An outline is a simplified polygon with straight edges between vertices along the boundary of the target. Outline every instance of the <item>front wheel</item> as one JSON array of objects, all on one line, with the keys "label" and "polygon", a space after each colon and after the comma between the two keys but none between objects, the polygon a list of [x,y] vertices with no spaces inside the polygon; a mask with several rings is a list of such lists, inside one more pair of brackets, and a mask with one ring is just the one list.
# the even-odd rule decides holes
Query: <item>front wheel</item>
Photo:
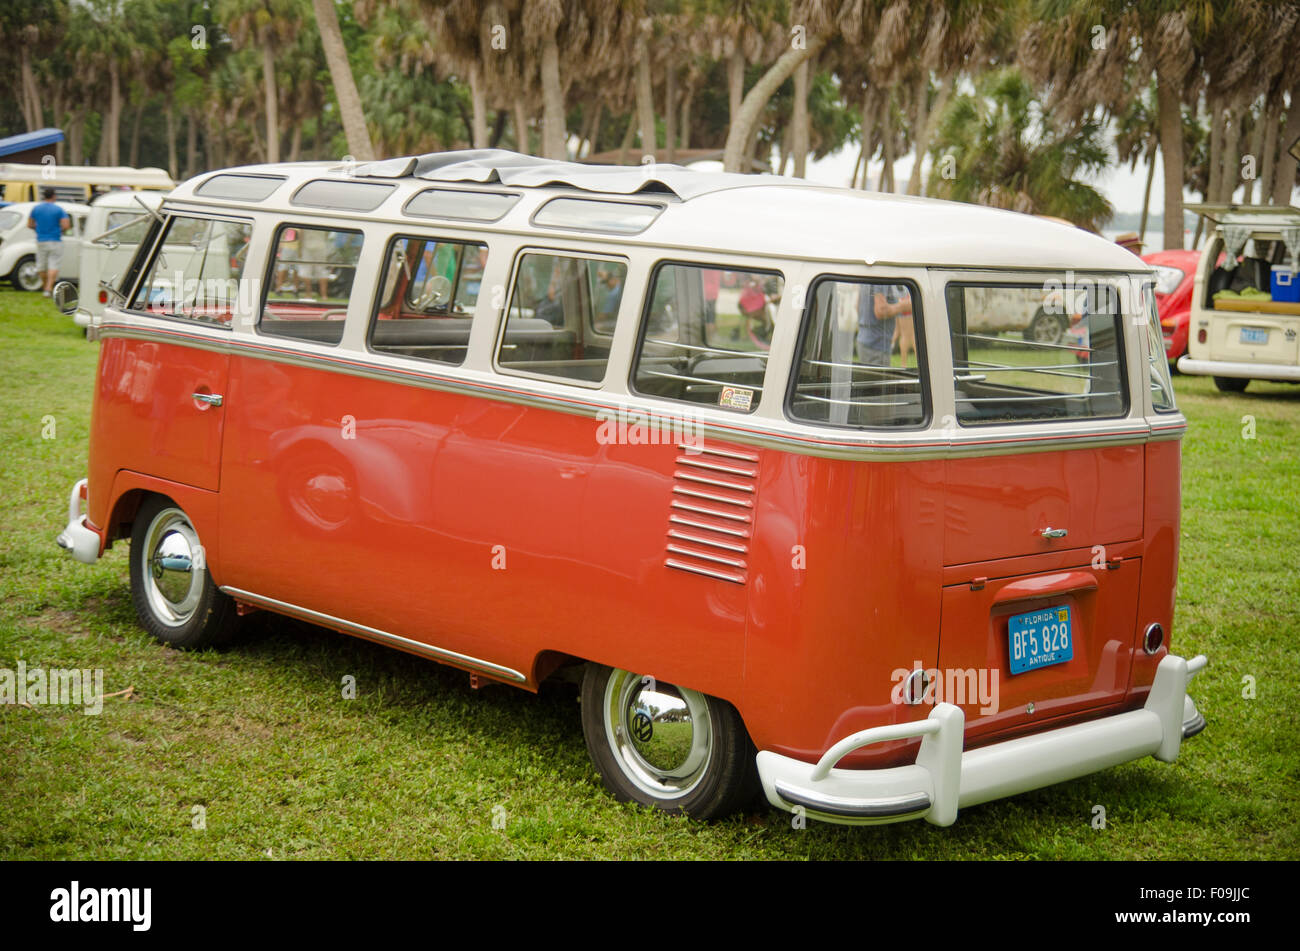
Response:
[{"label": "front wheel", "polygon": [[27,256],[20,260],[11,275],[10,281],[17,289],[30,292],[40,291],[43,286],[41,273],[37,268],[35,256]]},{"label": "front wheel", "polygon": [[1249,378],[1237,378],[1213,377],[1214,386],[1221,392],[1230,393],[1241,393],[1245,391],[1250,382]]},{"label": "front wheel", "polygon": [[1060,343],[1068,327],[1068,323],[1065,317],[1057,314],[1048,314],[1044,309],[1040,308],[1022,335],[1026,341],[1031,343],[1054,344]]},{"label": "front wheel", "polygon": [[225,643],[234,631],[235,602],[217,588],[206,568],[204,550],[197,533],[185,512],[169,500],[155,496],[141,506],[133,526],[130,556],[130,572],[132,597],[141,625],[159,641],[177,648],[197,649]]},{"label": "front wheel", "polygon": [[632,801],[703,820],[718,818],[737,811],[752,799],[758,787],[755,751],[737,710],[723,700],[620,669],[589,663],[582,684],[582,719],[588,752],[608,790],[620,801]]}]

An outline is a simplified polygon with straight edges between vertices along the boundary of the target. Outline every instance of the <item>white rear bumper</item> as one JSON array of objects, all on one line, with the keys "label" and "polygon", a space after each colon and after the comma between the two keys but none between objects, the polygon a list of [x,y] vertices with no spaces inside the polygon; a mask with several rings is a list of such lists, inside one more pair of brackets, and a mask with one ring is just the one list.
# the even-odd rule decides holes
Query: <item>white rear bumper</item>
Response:
[{"label": "white rear bumper", "polygon": [[[863,730],[835,744],[815,765],[767,751],[758,753],[757,765],[766,796],[773,805],[791,811],[800,806],[808,816],[840,824],[874,824],[919,818],[940,826],[952,825],[960,808],[1046,786],[1150,755],[1169,763],[1177,757],[1183,737],[1197,734],[1206,724],[1185,691],[1190,678],[1207,664],[1205,656],[1188,660],[1169,654],[1161,662],[1144,708],[963,752],[964,716],[959,706],[938,703],[925,720]],[[853,751],[882,741],[923,737],[915,764],[879,770],[837,769],[834,764]]]},{"label": "white rear bumper", "polygon": [[1177,367],[1180,372],[1189,375],[1198,375],[1265,380],[1290,381],[1300,381],[1300,366],[1290,365],[1201,360],[1197,360],[1185,355],[1177,361]]}]

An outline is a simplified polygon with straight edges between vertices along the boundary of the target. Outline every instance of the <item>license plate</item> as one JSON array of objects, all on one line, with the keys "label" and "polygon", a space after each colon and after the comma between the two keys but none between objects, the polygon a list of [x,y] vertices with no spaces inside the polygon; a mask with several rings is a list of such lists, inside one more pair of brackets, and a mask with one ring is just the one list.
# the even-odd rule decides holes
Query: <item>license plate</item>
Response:
[{"label": "license plate", "polygon": [[1070,609],[1068,605],[1049,608],[1009,617],[1009,646],[1010,670],[1013,675],[1069,661],[1073,656],[1073,646]]},{"label": "license plate", "polygon": [[1242,328],[1240,332],[1240,343],[1248,345],[1266,345],[1268,342],[1268,331],[1264,329],[1246,328]]}]

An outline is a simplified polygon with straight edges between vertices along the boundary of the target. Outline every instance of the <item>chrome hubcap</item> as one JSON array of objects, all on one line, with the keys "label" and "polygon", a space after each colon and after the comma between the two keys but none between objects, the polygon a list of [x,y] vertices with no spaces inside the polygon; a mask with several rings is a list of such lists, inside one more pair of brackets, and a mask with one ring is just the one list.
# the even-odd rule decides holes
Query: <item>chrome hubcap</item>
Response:
[{"label": "chrome hubcap", "polygon": [[150,606],[158,620],[170,626],[182,626],[193,616],[200,598],[205,570],[195,565],[200,548],[197,535],[182,510],[171,508],[159,513],[150,525],[145,537],[143,549],[146,554],[145,587]]},{"label": "chrome hubcap", "polygon": [[697,786],[706,772],[712,753],[712,726],[706,699],[702,694],[622,670],[614,670],[608,681],[604,700],[605,726],[610,745],[625,775],[642,790],[659,799],[683,797]]},{"label": "chrome hubcap", "polygon": [[41,285],[40,273],[34,261],[25,262],[19,267],[18,276],[19,283],[24,289],[28,290],[39,289]]}]

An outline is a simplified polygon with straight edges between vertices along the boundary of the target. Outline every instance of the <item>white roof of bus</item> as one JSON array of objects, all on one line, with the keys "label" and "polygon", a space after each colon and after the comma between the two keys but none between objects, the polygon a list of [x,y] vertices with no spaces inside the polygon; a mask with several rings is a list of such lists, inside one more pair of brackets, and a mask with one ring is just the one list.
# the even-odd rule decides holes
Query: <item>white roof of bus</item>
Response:
[{"label": "white roof of bus", "polygon": [[44,185],[128,186],[137,188],[172,189],[176,184],[166,171],[158,168],[104,167],[92,166],[0,163],[0,182],[32,182]]},{"label": "white roof of bus", "polygon": [[353,166],[322,162],[248,166],[223,172],[284,176],[288,181],[263,201],[227,201],[194,194],[209,174],[178,185],[167,201],[249,207],[293,214],[317,215],[332,212],[290,204],[290,196],[306,181],[321,179],[394,184],[396,189],[373,213],[337,212],[340,217],[406,220],[430,227],[436,219],[403,215],[401,208],[416,193],[437,184],[480,191],[505,191],[526,196],[497,222],[447,222],[452,227],[520,233],[553,233],[571,238],[584,232],[530,224],[532,215],[544,200],[559,196],[655,201],[667,207],[645,230],[633,235],[589,232],[603,242],[641,244],[787,257],[915,266],[1145,271],[1151,268],[1126,249],[1081,229],[1018,213],[969,204],[831,187],[773,175],[745,175],[698,171],[671,165],[619,167],[548,161],[495,149],[406,158]]}]

